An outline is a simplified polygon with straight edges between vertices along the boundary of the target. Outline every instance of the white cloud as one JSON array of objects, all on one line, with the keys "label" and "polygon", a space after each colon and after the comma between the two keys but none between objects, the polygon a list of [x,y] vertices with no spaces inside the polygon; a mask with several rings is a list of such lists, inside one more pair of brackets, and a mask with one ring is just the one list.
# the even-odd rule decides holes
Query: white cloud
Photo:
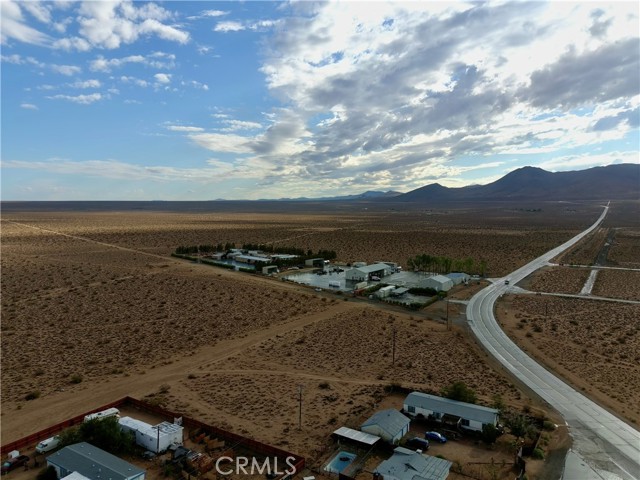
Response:
[{"label": "white cloud", "polygon": [[157,69],[167,69],[175,67],[175,55],[162,52],[155,52],[146,56],[140,55],[133,55],[125,57],[108,59],[100,55],[90,63],[90,70],[94,71],[109,72],[116,68],[120,68],[128,64],[138,64]]},{"label": "white cloud", "polygon": [[217,17],[226,15],[230,12],[218,10],[207,10],[200,14],[204,17]]},{"label": "white cloud", "polygon": [[256,122],[235,120],[224,120],[223,123],[227,126],[221,130],[224,131],[229,131],[248,130],[261,129],[262,125]]},{"label": "white cloud", "polygon": [[28,103],[22,103],[20,106],[21,108],[26,109],[34,110],[38,110],[38,108],[36,105]]},{"label": "white cloud", "polygon": [[229,134],[211,133],[199,133],[197,134],[189,134],[189,138],[202,147],[212,151],[234,153],[241,154],[253,152],[249,144],[252,139],[242,136]]},{"label": "white cloud", "polygon": [[57,65],[53,64],[49,67],[55,72],[66,76],[70,76],[78,74],[83,70],[79,66],[64,65]]},{"label": "white cloud", "polygon": [[90,43],[84,39],[76,36],[65,38],[55,40],[52,44],[53,49],[60,49],[68,51],[76,50],[82,52],[88,51],[92,48]]},{"label": "white cloud", "polygon": [[104,98],[100,93],[93,93],[94,94],[72,96],[60,94],[52,96],[46,97],[50,99],[64,100],[83,105],[88,105],[98,101]]},{"label": "white cloud", "polygon": [[68,84],[69,87],[74,88],[82,89],[95,88],[100,88],[102,83],[98,80],[94,79],[90,79],[88,80],[83,81],[79,81],[72,83]]},{"label": "white cloud", "polygon": [[[19,3],[11,0],[3,0],[0,4],[0,18],[2,18],[2,27],[0,30],[0,39],[3,44],[7,43],[11,39],[30,44],[42,46],[46,45],[52,40],[50,36],[36,29],[26,25],[22,12],[21,7]],[[39,9],[36,6],[34,10]],[[32,6],[27,7],[32,9]]]},{"label": "white cloud", "polygon": [[43,23],[47,24],[51,22],[51,14],[50,7],[46,4],[38,2],[22,2],[21,7],[28,11],[31,15],[39,21]]},{"label": "white cloud", "polygon": [[173,125],[169,125],[165,127],[170,131],[183,132],[203,132],[204,130],[203,128],[199,127],[189,126]]},{"label": "white cloud", "polygon": [[80,34],[94,47],[113,49],[117,48],[122,44],[129,44],[134,42],[141,36],[155,35],[163,39],[183,44],[189,41],[189,33],[177,27],[162,22],[172,17],[172,14],[163,8],[153,3],[148,3],[136,8],[133,2],[126,0],[125,1],[103,2],[84,2],[80,8],[80,16],[78,20]]},{"label": "white cloud", "polygon": [[162,73],[158,73],[154,75],[154,77],[157,83],[162,84],[169,84],[171,81],[171,74]]},{"label": "white cloud", "polygon": [[120,76],[120,81],[124,83],[130,83],[140,87],[148,87],[149,83],[145,80],[140,79],[135,77],[127,76]]},{"label": "white cloud", "polygon": [[213,30],[216,32],[232,32],[245,30],[245,26],[238,22],[234,21],[223,21],[225,22],[220,22],[216,24]]}]

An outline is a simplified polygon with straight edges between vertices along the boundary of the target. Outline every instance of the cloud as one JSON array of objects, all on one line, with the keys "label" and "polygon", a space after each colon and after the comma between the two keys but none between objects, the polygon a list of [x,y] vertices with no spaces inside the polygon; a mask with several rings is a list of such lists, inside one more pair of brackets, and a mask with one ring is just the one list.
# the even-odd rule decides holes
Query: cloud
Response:
[{"label": "cloud", "polygon": [[630,38],[579,54],[573,48],[554,63],[531,74],[531,85],[521,91],[522,97],[531,102],[534,106],[548,108],[581,106],[640,94],[640,80],[638,76],[640,69],[640,51],[637,38]]},{"label": "cloud", "polygon": [[169,84],[171,81],[171,74],[162,73],[158,73],[154,75],[154,77],[157,83],[162,84]]},{"label": "cloud", "polygon": [[162,22],[172,17],[172,14],[163,8],[153,3],[148,3],[137,8],[132,1],[102,2],[84,2],[80,8],[78,22],[80,26],[79,31],[82,37],[94,47],[113,49],[117,48],[124,44],[130,44],[136,41],[141,36],[157,36],[163,39],[183,44],[187,43],[190,38],[189,33],[176,26],[167,24]]},{"label": "cloud", "polygon": [[234,21],[226,21],[222,22],[218,22],[215,26],[213,30],[216,32],[233,32],[245,30],[245,26],[238,22]]},{"label": "cloud", "polygon": [[83,70],[79,66],[64,65],[55,65],[55,64],[50,66],[53,71],[66,76],[70,76],[78,74]]},{"label": "cloud", "polygon": [[120,76],[120,81],[124,83],[130,83],[140,87],[148,87],[150,83],[145,80],[130,76]]},{"label": "cloud", "polygon": [[171,131],[182,132],[203,132],[204,130],[203,128],[199,127],[188,126],[172,125],[168,125],[166,128]]},{"label": "cloud", "polygon": [[116,68],[120,68],[128,64],[138,64],[157,69],[169,69],[175,67],[175,55],[162,52],[155,52],[146,56],[140,55],[133,55],[125,57],[108,59],[100,55],[90,63],[90,70],[94,71],[109,72]]},{"label": "cloud", "polygon": [[38,110],[38,108],[36,105],[28,103],[23,103],[19,106],[24,109],[34,110]]},{"label": "cloud", "polygon": [[99,101],[104,98],[100,93],[92,93],[94,94],[72,96],[60,94],[52,96],[48,96],[49,99],[64,100],[83,105],[88,105],[93,103]]},{"label": "cloud", "polygon": [[68,84],[69,87],[74,88],[82,89],[95,88],[99,88],[101,87],[101,83],[99,80],[93,79],[83,81],[79,81]]},{"label": "cloud", "polygon": [[226,131],[251,130],[259,129],[263,128],[262,124],[256,122],[235,120],[229,120],[227,119],[222,122],[227,126],[221,130]]},{"label": "cloud", "polygon": [[243,136],[238,135],[214,133],[198,133],[187,135],[191,140],[202,147],[212,151],[229,153],[244,154],[252,153],[253,151],[249,144],[250,139]]},{"label": "cloud", "polygon": [[206,10],[201,12],[199,15],[186,17],[190,20],[193,20],[207,18],[214,18],[227,15],[230,12],[219,10],[212,9],[210,10]]},{"label": "cloud", "polygon": [[[2,27],[0,31],[0,39],[3,44],[7,43],[11,39],[26,43],[40,46],[44,46],[50,43],[51,37],[30,26],[26,25],[21,8],[21,4],[11,0],[5,0],[0,3],[0,16],[2,19]],[[38,6],[30,5],[22,5],[30,11],[35,12],[40,10],[44,11],[45,9]]]}]

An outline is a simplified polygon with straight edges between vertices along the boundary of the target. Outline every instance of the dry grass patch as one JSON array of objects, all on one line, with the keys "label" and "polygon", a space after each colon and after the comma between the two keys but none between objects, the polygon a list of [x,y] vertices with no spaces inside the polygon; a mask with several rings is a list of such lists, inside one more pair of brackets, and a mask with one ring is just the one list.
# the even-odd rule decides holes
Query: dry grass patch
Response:
[{"label": "dry grass patch", "polygon": [[640,271],[611,270],[607,269],[599,270],[592,292],[593,295],[620,299],[640,301]]},{"label": "dry grass patch", "polygon": [[560,267],[546,267],[532,274],[531,278],[522,283],[523,287],[529,290],[539,292],[555,293],[578,294],[581,290],[589,276],[590,270],[582,268]]}]

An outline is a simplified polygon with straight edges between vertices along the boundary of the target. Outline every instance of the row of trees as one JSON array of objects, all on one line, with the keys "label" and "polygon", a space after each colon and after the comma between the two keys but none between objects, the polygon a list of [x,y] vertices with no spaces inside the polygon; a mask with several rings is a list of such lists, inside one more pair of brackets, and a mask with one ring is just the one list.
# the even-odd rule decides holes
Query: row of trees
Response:
[{"label": "row of trees", "polygon": [[440,274],[447,274],[453,272],[464,272],[470,274],[475,274],[483,276],[486,274],[487,265],[485,260],[476,261],[472,258],[458,259],[454,259],[442,256],[433,256],[426,254],[421,254],[408,259],[407,266],[409,270],[417,271],[430,272]]}]

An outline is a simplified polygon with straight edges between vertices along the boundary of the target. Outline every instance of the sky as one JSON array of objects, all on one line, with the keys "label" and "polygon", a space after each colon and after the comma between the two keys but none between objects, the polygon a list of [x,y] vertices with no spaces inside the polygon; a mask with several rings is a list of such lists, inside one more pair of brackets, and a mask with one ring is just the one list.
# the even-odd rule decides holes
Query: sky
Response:
[{"label": "sky", "polygon": [[198,2],[66,1],[47,2],[2,0],[1,5],[1,200],[194,200],[316,197],[355,194],[370,190],[408,191],[435,182],[451,187],[489,183],[522,166],[537,166],[554,172],[620,163],[640,163],[640,26],[638,2],[363,2]]}]

